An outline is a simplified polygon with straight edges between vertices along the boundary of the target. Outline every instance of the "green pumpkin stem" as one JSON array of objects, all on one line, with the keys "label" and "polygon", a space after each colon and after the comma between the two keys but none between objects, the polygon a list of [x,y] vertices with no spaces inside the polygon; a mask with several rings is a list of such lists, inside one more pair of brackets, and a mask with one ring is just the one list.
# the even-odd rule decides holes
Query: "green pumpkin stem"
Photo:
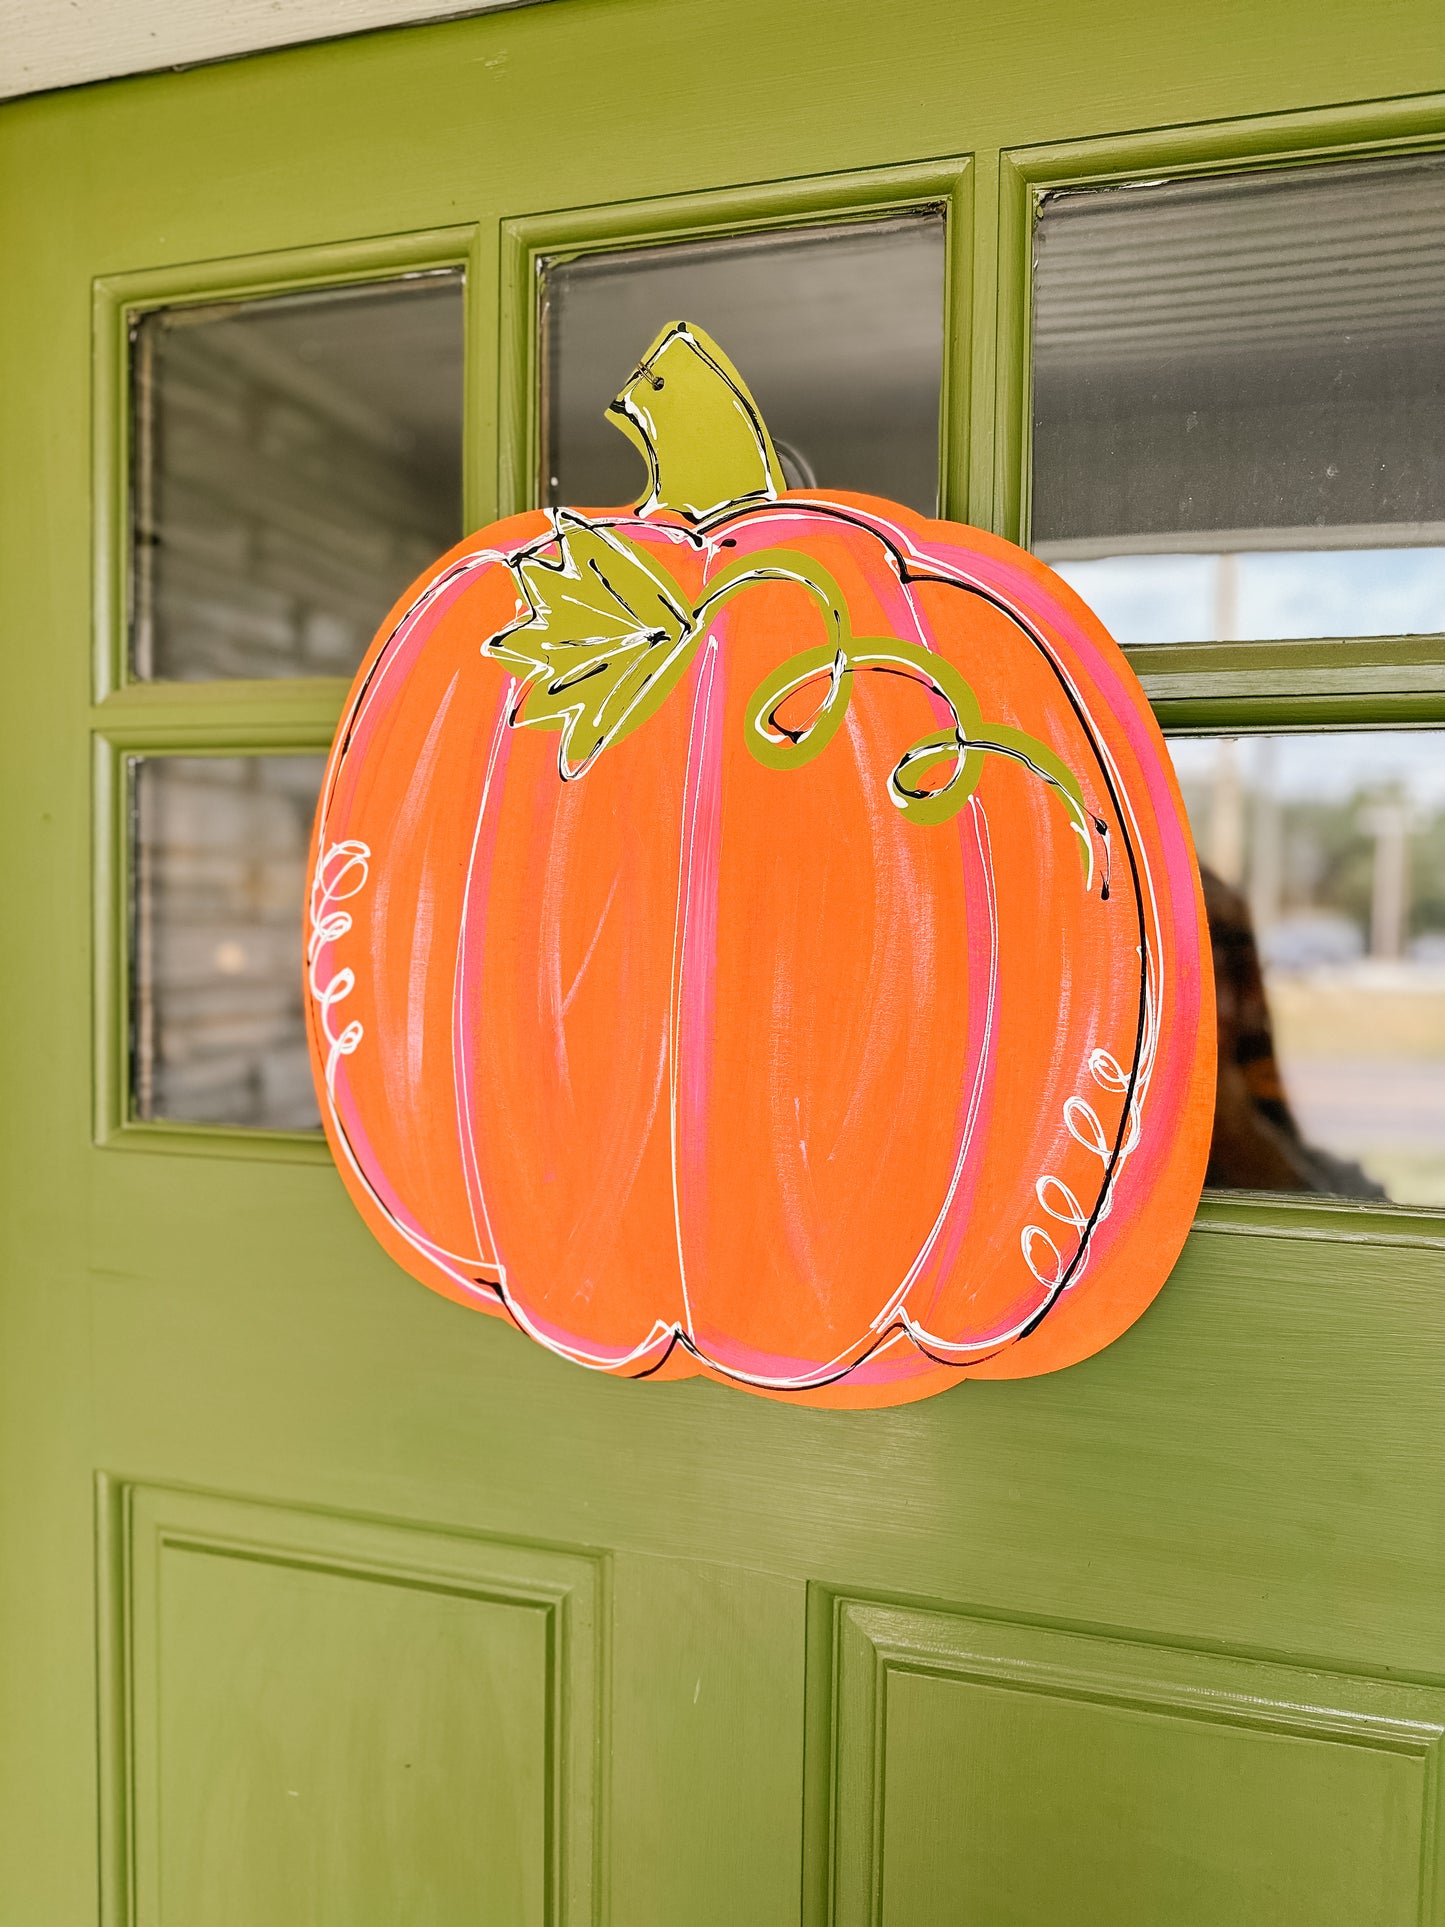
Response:
[{"label": "green pumpkin stem", "polygon": [[727,507],[774,499],[786,486],[773,444],[754,400],[736,369],[708,334],[680,320],[664,327],[608,411],[609,418],[640,449],[649,467],[650,487],[638,506],[640,515],[670,509],[697,523]]}]

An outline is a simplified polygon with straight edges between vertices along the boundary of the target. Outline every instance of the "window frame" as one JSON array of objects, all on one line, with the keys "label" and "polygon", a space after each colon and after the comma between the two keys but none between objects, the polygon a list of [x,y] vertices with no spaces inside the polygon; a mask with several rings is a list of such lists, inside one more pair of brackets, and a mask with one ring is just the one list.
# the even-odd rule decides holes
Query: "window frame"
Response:
[{"label": "window frame", "polygon": [[[1004,150],[999,157],[999,324],[992,474],[995,530],[1027,547],[1032,481],[1033,235],[1045,198],[1053,192],[1301,168],[1445,152],[1445,99],[1427,96]],[[1326,730],[1445,726],[1445,633],[1283,641],[1144,644],[1125,649],[1166,735],[1272,734]],[[1445,1210],[1309,1195],[1209,1189],[1201,1200],[1195,1228],[1214,1232],[1445,1248]]]},{"label": "window frame", "polygon": [[[899,165],[515,216],[478,223],[99,278],[94,285],[94,685],[89,719],[94,769],[94,1140],[107,1148],[312,1163],[330,1159],[320,1133],[139,1120],[130,1115],[129,757],[149,754],[282,752],[327,749],[348,687],[347,678],[204,683],[141,682],[129,676],[130,336],[133,317],[151,308],[290,293],[458,266],[466,272],[465,519],[468,529],[536,505],[539,473],[542,269],[554,258],[942,208],[948,216],[944,364],[940,432],[940,512],[1027,544],[1031,473],[1032,246],[1038,211],[1049,192],[1445,151],[1445,96],[1425,96],[1051,143],[971,151]],[[1166,734],[1270,733],[1320,729],[1445,725],[1445,635],[1135,646],[1126,651]],[[1205,1192],[1195,1228],[1223,1233],[1445,1247],[1445,1211],[1269,1193]]]},{"label": "window frame", "polygon": [[322,1133],[139,1118],[133,1114],[131,1039],[131,759],[143,756],[328,752],[352,679],[287,677],[188,682],[133,677],[130,662],[133,503],[132,338],[136,320],[153,310],[318,291],[451,269],[463,272],[464,380],[464,520],[485,519],[485,474],[475,430],[481,395],[477,343],[487,339],[482,299],[493,285],[481,270],[481,227],[475,223],[102,277],[93,286],[92,337],[93,642],[88,727],[91,740],[93,865],[93,1140],[106,1149],[326,1164],[331,1156]]},{"label": "window frame", "polygon": [[[1000,156],[998,377],[994,424],[995,531],[1028,546],[1032,476],[1032,304],[1034,232],[1044,200],[1053,192],[1289,169],[1445,152],[1445,100],[1428,99],[1349,107],[1004,151]],[[1126,651],[1165,730],[1205,733],[1302,727],[1445,722],[1445,634],[1263,642],[1137,644]]]}]

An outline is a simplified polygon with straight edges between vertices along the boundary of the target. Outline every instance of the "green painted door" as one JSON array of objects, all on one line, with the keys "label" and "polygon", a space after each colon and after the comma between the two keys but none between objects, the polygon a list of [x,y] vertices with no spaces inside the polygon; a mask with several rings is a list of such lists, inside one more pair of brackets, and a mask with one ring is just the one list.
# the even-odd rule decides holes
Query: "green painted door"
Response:
[{"label": "green painted door", "polygon": [[[964,1387],[903,1411],[849,1415],[781,1407],[698,1380],[664,1387],[596,1378],[409,1282],[368,1239],[325,1157],[303,1132],[147,1118],[127,1011],[142,952],[129,910],[145,773],[169,757],[302,758],[324,747],[345,686],[332,675],[136,680],[123,665],[137,590],[128,534],[141,475],[129,377],[145,311],[460,268],[466,293],[465,492],[469,527],[535,496],[538,263],[581,251],[937,208],[947,224],[943,494],[948,513],[1027,534],[1031,215],[1049,190],[1420,152],[1445,139],[1445,48],[1434,6],[1273,4],[836,7],[816,0],[558,0],[553,4],[41,98],[0,109],[0,520],[3,1065],[0,1363],[0,1918],[33,1927],[307,1927],[837,1922],[838,1927],[1164,1923],[1403,1927],[1445,1920],[1438,1855],[1445,1664],[1445,1219],[1427,1209],[1211,1195],[1163,1297],[1112,1350],[1053,1379]],[[1167,726],[1199,730],[1445,721],[1445,643],[1439,635],[1310,645],[1142,645],[1137,659]]]}]

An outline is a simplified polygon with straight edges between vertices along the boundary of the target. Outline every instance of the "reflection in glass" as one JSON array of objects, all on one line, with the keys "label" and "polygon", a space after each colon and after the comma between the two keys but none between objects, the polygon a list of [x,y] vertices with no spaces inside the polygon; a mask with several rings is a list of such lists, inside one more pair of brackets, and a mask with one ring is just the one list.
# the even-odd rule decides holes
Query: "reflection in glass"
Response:
[{"label": "reflection in glass", "polygon": [[883,220],[586,256],[548,266],[543,283],[544,391],[543,500],[585,506],[611,506],[636,501],[646,483],[640,457],[605,418],[605,410],[659,330],[670,321],[687,318],[711,334],[740,370],[772,432],[790,486],[862,490],[898,500],[927,514],[937,513],[939,424],[944,335],[945,216],[937,211]]},{"label": "reflection in glass", "polygon": [[325,763],[322,755],[149,758],[133,758],[132,1067],[134,1113],[139,1118],[287,1129],[312,1128],[319,1123],[307,1058],[302,999],[302,916],[309,835]]},{"label": "reflection in glass", "polygon": [[1445,632],[1445,335],[1445,156],[1049,194],[1036,229],[1033,544],[1089,601],[1122,643]]},{"label": "reflection in glass", "polygon": [[1445,736],[1427,730],[1170,740],[1205,875],[1219,993],[1220,1081],[1209,1182],[1246,1189],[1316,1190],[1445,1208]]},{"label": "reflection in glass", "polygon": [[132,670],[140,678],[211,679],[351,674],[390,604],[418,573],[462,535],[463,279],[457,271],[270,299],[156,310],[135,323],[132,356],[135,437]]}]

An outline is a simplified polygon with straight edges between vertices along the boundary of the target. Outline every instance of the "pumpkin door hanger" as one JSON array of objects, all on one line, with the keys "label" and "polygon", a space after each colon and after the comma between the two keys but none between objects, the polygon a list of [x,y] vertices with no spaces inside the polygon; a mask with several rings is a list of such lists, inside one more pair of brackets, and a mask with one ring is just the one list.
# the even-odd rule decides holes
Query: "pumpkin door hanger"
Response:
[{"label": "pumpkin door hanger", "polygon": [[495,524],[444,555],[390,612],[356,677],[329,760],[313,835],[306,978],[309,1037],[325,1126],[346,1186],[379,1241],[414,1276],[451,1299],[506,1318],[564,1358],[618,1376],[665,1379],[701,1373],[763,1395],[826,1406],[881,1406],[916,1400],[969,1377],[1026,1377],[1078,1362],[1116,1337],[1148,1306],[1178,1255],[1203,1182],[1214,1092],[1213,985],[1197,870],[1171,763],[1137,680],[1090,610],[1046,566],[1004,540],[861,495],[786,489],[768,433],[737,371],[697,327],[665,328],[610,410],[647,459],[651,486],[635,509],[530,511]]}]

